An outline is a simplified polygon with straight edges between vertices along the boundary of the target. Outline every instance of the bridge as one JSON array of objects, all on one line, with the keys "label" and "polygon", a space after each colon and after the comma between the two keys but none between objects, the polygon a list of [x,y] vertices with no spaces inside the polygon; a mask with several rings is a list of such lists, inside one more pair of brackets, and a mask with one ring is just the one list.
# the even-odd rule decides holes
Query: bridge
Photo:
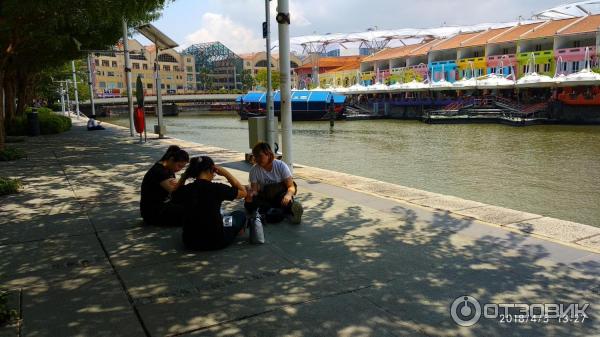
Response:
[{"label": "bridge", "polygon": [[[163,104],[174,103],[209,103],[224,102],[233,103],[237,98],[244,94],[192,94],[190,95],[166,95],[162,96],[162,100]],[[98,98],[94,99],[95,105],[102,106],[126,105],[128,102],[126,97],[115,97],[111,98]],[[156,96],[146,96],[144,99],[145,104],[156,104]],[[81,105],[88,106],[90,105],[90,101],[88,100],[81,103]],[[135,95],[133,98],[135,103]]]}]

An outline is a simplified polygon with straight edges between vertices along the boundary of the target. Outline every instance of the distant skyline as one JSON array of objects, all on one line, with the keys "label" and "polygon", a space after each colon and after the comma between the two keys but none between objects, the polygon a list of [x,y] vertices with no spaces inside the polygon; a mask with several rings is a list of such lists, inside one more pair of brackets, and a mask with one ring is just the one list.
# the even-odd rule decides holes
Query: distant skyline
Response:
[{"label": "distant skyline", "polygon": [[[369,28],[386,29],[409,28],[430,28],[445,25],[469,25],[482,23],[518,21],[520,15],[524,19],[530,18],[533,14],[552,7],[569,2],[564,0],[425,0],[417,2],[408,1],[360,0],[290,0],[290,10],[291,16],[290,37],[312,34],[345,33],[365,31]],[[160,18],[152,23],[178,43],[182,49],[194,43],[219,41],[238,54],[265,50],[265,44],[262,35],[261,25],[265,18],[264,0],[176,0],[165,8]],[[271,5],[271,29],[273,41],[278,39],[277,26],[273,17],[276,12],[277,0],[272,0]],[[145,45],[150,43],[139,35],[133,36]]]}]

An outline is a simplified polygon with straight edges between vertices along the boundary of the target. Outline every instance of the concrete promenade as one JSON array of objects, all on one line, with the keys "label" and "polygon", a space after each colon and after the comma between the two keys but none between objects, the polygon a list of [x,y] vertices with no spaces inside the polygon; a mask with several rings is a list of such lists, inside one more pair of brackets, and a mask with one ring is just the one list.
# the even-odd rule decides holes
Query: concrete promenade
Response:
[{"label": "concrete promenade", "polygon": [[[153,140],[140,146],[124,128],[107,125],[107,131],[86,132],[83,121],[75,121],[72,131],[58,135],[36,137],[12,145],[27,149],[28,159],[0,163],[0,175],[22,179],[25,185],[22,193],[0,197],[0,287],[11,290],[9,301],[18,310],[20,319],[12,325],[0,328],[0,336],[441,336],[600,336],[600,229],[501,208],[310,167],[295,167],[301,200],[306,208],[301,226],[285,222],[265,226],[267,243],[258,247],[243,240],[224,250],[213,252],[193,252],[183,250],[179,228],[141,227],[139,215],[139,190],[143,174],[170,144],[180,144],[193,155],[209,155],[246,183],[249,166],[243,162],[243,153],[173,139]],[[467,294],[483,303],[590,303],[584,322],[519,322],[486,318],[469,327],[458,326],[450,316],[451,302]],[[227,209],[242,209],[241,201],[227,204]]]}]

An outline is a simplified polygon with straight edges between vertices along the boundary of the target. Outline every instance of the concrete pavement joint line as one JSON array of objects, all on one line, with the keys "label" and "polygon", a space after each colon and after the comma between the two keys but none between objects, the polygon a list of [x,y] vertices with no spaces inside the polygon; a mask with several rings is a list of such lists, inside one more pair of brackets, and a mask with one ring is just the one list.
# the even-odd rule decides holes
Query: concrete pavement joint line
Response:
[{"label": "concrete pavement joint line", "polygon": [[595,237],[600,237],[600,234],[595,234],[585,237],[583,237],[579,239],[577,239],[571,242],[577,244],[577,242],[584,240],[585,240]]},{"label": "concrete pavement joint line", "polygon": [[106,258],[112,269],[114,274],[119,282],[128,299],[129,302],[144,332],[147,337],[152,337],[144,322],[137,308],[133,302],[133,299],[128,290],[123,280],[119,274],[111,259],[109,254],[99,235],[95,225],[90,218],[86,210],[83,206],[83,204],[78,198],[67,174],[55,151],[53,149],[53,153],[58,163],[60,163],[61,168],[69,186],[71,189],[75,199],[82,207],[85,215],[88,220],[94,231],[94,234],[104,253]]},{"label": "concrete pavement joint line", "polygon": [[186,330],[169,335],[166,337],[175,337],[180,336],[194,332],[203,331],[215,327],[226,324],[238,322],[251,318],[274,312],[283,308],[297,306],[310,303],[315,302],[322,299],[330,298],[347,294],[351,294],[360,291],[360,290],[372,288],[374,284],[367,285],[351,289],[322,296],[320,296],[307,300],[289,304],[284,305],[271,309],[253,314],[241,316],[233,319],[206,326],[204,327]]}]

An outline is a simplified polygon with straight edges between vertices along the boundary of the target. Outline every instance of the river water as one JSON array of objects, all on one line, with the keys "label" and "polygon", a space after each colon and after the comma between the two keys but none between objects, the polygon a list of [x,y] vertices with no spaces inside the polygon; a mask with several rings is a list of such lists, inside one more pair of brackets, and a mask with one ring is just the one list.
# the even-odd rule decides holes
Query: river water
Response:
[{"label": "river water", "polygon": [[[336,121],[334,131],[330,131],[328,122],[293,122],[294,162],[371,178],[420,189],[600,227],[600,126],[576,126],[554,125],[521,127],[487,124],[453,125],[430,125],[415,121],[389,120],[372,120],[368,121]],[[247,123],[231,113],[184,113],[177,117],[165,117],[168,135],[186,140],[249,153]],[[105,121],[124,126],[129,126],[127,118],[115,117]],[[148,117],[149,130],[156,123],[154,118]]]}]

